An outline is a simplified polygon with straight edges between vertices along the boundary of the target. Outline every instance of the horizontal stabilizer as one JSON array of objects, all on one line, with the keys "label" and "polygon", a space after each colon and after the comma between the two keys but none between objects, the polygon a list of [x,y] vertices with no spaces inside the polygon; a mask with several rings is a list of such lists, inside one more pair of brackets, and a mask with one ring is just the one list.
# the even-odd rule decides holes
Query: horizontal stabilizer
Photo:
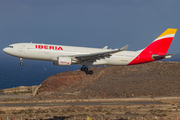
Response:
[{"label": "horizontal stabilizer", "polygon": [[153,57],[152,55],[153,59],[157,60],[162,59],[171,58],[172,55],[176,55],[174,54],[169,54],[165,55],[159,55],[161,56],[157,55],[153,55]]}]

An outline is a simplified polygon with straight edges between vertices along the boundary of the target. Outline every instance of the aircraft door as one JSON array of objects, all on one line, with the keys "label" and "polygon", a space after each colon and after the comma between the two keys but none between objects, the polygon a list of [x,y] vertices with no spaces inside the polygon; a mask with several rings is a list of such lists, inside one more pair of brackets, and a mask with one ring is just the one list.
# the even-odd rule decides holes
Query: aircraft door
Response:
[{"label": "aircraft door", "polygon": [[19,45],[18,51],[21,52],[23,52],[23,45]]}]

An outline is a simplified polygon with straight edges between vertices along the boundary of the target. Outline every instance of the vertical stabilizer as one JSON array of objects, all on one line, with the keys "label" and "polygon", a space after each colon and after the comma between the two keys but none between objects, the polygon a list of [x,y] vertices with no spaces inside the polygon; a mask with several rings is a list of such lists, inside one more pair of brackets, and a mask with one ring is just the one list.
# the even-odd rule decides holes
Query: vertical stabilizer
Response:
[{"label": "vertical stabilizer", "polygon": [[152,57],[155,55],[156,56],[161,56],[165,55],[166,57],[166,54],[174,37],[177,30],[178,29],[171,28],[169,28],[165,31],[158,37],[148,46],[142,50],[138,51],[140,54],[133,60],[128,64],[131,65],[143,63],[150,62],[156,60]]},{"label": "vertical stabilizer", "polygon": [[161,55],[165,55],[167,52],[174,37],[177,30],[178,29],[169,28],[165,31],[158,37],[148,46],[141,52],[145,52]]}]

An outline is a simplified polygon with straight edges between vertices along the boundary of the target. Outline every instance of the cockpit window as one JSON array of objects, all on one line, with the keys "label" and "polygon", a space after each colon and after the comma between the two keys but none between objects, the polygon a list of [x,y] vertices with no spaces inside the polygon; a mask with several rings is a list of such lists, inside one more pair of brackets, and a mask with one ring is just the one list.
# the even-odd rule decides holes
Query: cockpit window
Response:
[{"label": "cockpit window", "polygon": [[8,46],[9,48],[13,48],[13,46]]}]

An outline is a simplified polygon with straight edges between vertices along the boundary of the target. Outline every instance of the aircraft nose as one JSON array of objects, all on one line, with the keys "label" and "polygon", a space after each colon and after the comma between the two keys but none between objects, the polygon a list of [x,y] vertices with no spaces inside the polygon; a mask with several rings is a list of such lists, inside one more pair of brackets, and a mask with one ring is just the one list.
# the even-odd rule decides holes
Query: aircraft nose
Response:
[{"label": "aircraft nose", "polygon": [[7,52],[7,48],[4,48],[3,50],[6,54]]}]

